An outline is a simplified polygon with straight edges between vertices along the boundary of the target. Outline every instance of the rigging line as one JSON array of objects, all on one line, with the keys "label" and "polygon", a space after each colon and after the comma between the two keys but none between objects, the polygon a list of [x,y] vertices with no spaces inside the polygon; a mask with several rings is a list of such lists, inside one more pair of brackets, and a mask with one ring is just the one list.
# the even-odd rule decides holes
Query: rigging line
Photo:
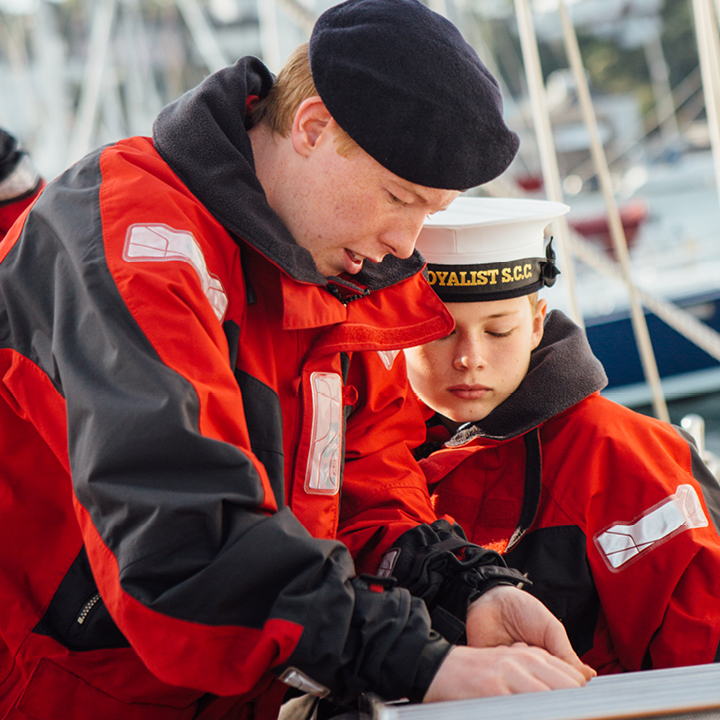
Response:
[{"label": "rigging line", "polygon": [[[525,69],[540,157],[544,183],[548,199],[559,202],[563,201],[562,188],[556,150],[553,142],[550,116],[543,78],[536,35],[529,0],[515,0],[516,15],[520,36]],[[562,217],[553,222],[554,233],[557,238],[557,247],[561,263],[565,269],[566,291],[571,319],[584,330],[584,321],[578,307],[574,276],[574,270],[567,247],[568,229],[567,219]]]},{"label": "rigging line", "polygon": [[[699,65],[676,87],[673,93],[675,110],[682,108],[692,96],[697,94],[702,85]],[[607,153],[607,158],[610,165],[623,157],[631,150],[645,141],[652,132],[659,127],[659,122],[656,117],[647,127],[646,132],[640,137],[632,140]],[[584,183],[597,175],[591,156],[567,174],[578,175]],[[698,113],[690,118],[679,122],[680,130],[687,130]],[[654,157],[658,157],[672,142],[665,141],[660,144],[660,148],[655,152]],[[655,111],[651,109],[642,116],[643,121]]]},{"label": "rigging line", "polygon": [[309,38],[316,20],[317,16],[297,0],[278,0],[278,1],[301,29]]},{"label": "rigging line", "polygon": [[627,242],[618,207],[614,194],[609,169],[600,138],[599,131],[580,52],[577,37],[564,1],[559,0],[558,6],[563,32],[565,47],[577,88],[578,98],[584,121],[590,137],[590,147],[592,156],[598,171],[598,176],[607,211],[608,221],[614,248],[620,263],[624,280],[629,294],[632,324],[646,380],[652,391],[654,414],[661,420],[669,421],[669,413],[662,389],[658,368],[645,318],[638,299],[636,288],[632,280]]},{"label": "rigging line", "polygon": [[89,46],[75,119],[70,139],[67,160],[68,165],[73,163],[89,151],[94,127],[98,116],[105,80],[105,73],[109,60],[113,22],[117,5],[116,0],[103,0],[95,6],[90,35]]},{"label": "rigging line", "polygon": [[176,0],[176,5],[179,10],[195,44],[206,66],[211,73],[221,70],[230,64],[224,51],[221,47],[197,0]]},{"label": "rigging line", "polygon": [[[709,0],[692,0],[693,13],[698,45],[703,84],[703,93],[705,100],[712,155],[714,160],[716,181],[720,180],[720,73],[718,66],[720,42],[718,35],[717,16]],[[720,182],[718,182],[718,192],[720,197]]]},{"label": "rigging line", "polygon": [[[636,286],[636,291],[644,306],[669,326],[720,362],[720,334],[687,311],[673,303],[658,297]],[[571,234],[571,247],[576,258],[600,274],[623,283],[623,277],[616,263],[611,262],[604,256],[603,252],[595,247],[574,230]]]}]

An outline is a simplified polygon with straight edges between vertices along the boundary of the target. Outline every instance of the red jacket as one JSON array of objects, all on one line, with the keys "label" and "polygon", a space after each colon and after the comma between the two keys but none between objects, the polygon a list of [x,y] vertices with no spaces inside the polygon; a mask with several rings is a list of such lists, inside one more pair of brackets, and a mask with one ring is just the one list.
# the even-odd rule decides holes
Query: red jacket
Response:
[{"label": "red jacket", "polygon": [[151,139],[133,138],[93,153],[48,185],[29,213],[0,244],[0,513],[0,718],[167,718],[272,717],[288,684],[331,691],[340,700],[371,689],[389,698],[416,692],[415,677],[430,678],[450,646],[430,632],[427,608],[407,591],[356,578],[349,551],[334,539],[339,521],[365,539],[369,568],[404,530],[435,519],[423,477],[409,450],[423,435],[417,406],[405,401],[408,390],[401,347],[443,336],[451,327],[451,319],[419,273],[423,260],[388,260],[330,286],[267,205],[249,160],[249,142],[236,120],[247,95],[265,95],[272,78],[258,60],[248,59],[214,76],[161,113]]},{"label": "red jacket", "polygon": [[534,585],[530,589],[563,621],[577,653],[601,673],[706,663],[716,661],[720,642],[720,536],[720,486],[701,461],[694,448],[674,427],[617,405],[596,393],[606,382],[581,332],[557,311],[548,316],[543,343],[533,355],[529,373],[515,394],[476,426],[465,427],[443,447],[421,463],[435,492],[436,511],[452,515],[474,542],[502,551],[508,564],[528,574]]}]

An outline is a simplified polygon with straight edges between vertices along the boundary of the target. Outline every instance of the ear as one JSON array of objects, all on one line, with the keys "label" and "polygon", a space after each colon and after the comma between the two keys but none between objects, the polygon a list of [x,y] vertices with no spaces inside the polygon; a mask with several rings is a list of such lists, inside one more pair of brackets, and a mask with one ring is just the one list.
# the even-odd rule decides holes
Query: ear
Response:
[{"label": "ear", "polygon": [[334,123],[333,119],[320,97],[314,96],[303,101],[298,108],[295,115],[291,131],[291,136],[293,147],[298,154],[304,157],[309,156],[315,148],[323,135]]},{"label": "ear", "polygon": [[547,301],[543,299],[538,299],[533,318],[531,348],[533,350],[537,348],[542,339],[544,331],[544,322],[547,310]]}]

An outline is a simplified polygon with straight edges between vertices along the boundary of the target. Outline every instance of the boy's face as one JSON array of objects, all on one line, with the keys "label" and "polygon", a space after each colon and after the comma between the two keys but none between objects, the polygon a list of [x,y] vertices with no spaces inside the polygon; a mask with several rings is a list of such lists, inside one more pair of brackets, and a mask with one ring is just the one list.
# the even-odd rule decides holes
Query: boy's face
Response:
[{"label": "boy's face", "polygon": [[297,193],[305,198],[295,217],[293,229],[297,242],[311,252],[320,272],[327,277],[345,272],[353,275],[361,270],[364,259],[377,264],[388,254],[405,259],[412,254],[417,238],[428,215],[445,208],[460,192],[427,188],[406,181],[393,174],[359,148],[349,157],[340,156],[329,143],[326,152],[319,152],[313,157],[317,171]]},{"label": "boy's face", "polygon": [[389,171],[359,147],[345,155],[338,153],[336,141],[341,131],[319,98],[315,97],[303,101],[297,111],[289,139],[294,149],[267,173],[259,166],[258,174],[272,207],[281,217],[299,245],[311,253],[321,274],[331,276],[343,273],[356,274],[362,269],[364,260],[378,264],[388,253],[402,259],[410,257],[426,217],[445,208],[459,195],[459,191],[425,187],[405,180]]},{"label": "boy's face", "polygon": [[542,337],[546,303],[540,299],[534,308],[526,295],[517,298],[495,301],[445,304],[457,322],[454,331],[448,336],[425,345],[405,350],[409,378],[415,392],[426,405],[458,424],[481,420],[518,388],[528,369],[531,351],[536,348]]}]

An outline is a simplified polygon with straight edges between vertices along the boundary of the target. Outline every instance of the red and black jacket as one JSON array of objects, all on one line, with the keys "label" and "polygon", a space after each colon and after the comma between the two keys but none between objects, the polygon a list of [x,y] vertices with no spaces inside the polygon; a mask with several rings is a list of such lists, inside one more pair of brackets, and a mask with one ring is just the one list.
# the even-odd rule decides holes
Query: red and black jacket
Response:
[{"label": "red and black jacket", "polygon": [[[422,474],[410,452],[423,438],[417,405],[410,401],[401,348],[442,336],[451,329],[451,319],[421,276],[422,258],[388,259],[349,280],[326,280],[271,210],[253,170],[252,152],[241,114],[248,96],[266,95],[273,77],[252,57],[214,75],[161,113],[150,138],[131,138],[92,153],[47,186],[23,222],[16,224],[0,246],[0,481],[5,500],[0,506],[0,606],[0,717],[159,718],[272,716],[288,684],[347,700],[368,689],[387,697],[422,697],[450,645],[431,630],[426,606],[406,590],[356,576],[351,554],[335,537],[340,525],[365,549],[364,566],[372,571],[387,548],[407,530],[435,520]],[[485,552],[477,565],[505,566],[496,553]]]},{"label": "red and black jacket", "polygon": [[532,356],[529,372],[517,391],[482,421],[462,427],[455,436],[421,462],[433,489],[436,512],[448,514],[461,524],[471,541],[500,551],[509,565],[528,575],[533,584],[529,589],[563,622],[576,652],[600,673],[716,662],[720,643],[720,535],[720,485],[700,459],[694,446],[677,428],[616,404],[598,394],[607,381],[582,332],[558,311],[548,314],[543,341]]}]

